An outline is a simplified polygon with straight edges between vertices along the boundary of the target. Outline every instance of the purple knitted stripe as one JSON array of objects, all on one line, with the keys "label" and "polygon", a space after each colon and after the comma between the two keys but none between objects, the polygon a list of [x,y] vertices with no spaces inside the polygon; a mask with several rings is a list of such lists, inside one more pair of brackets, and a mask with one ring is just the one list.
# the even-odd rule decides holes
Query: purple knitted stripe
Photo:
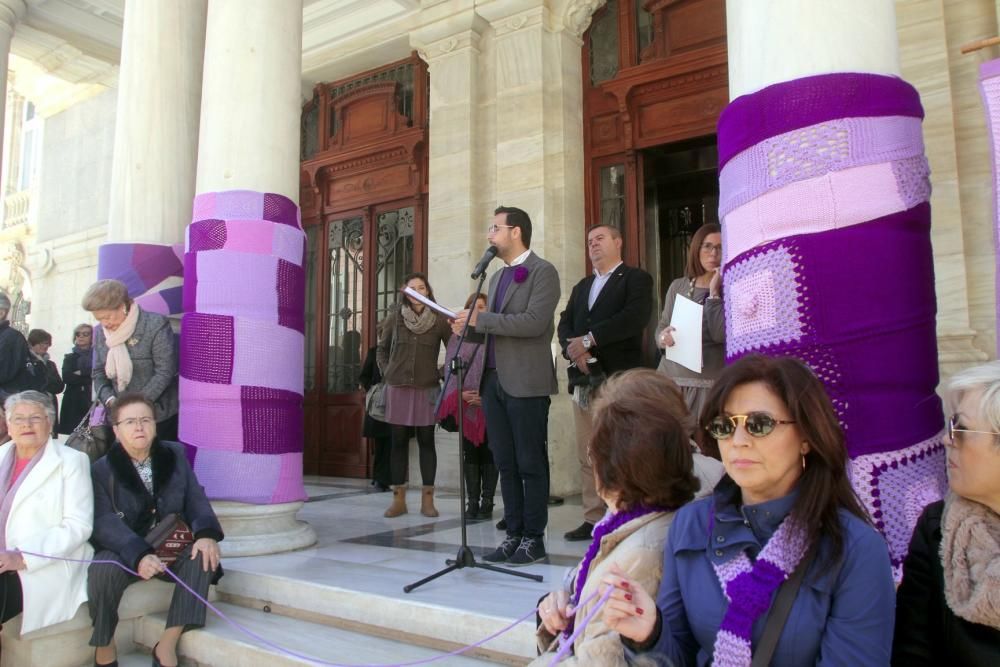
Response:
[{"label": "purple knitted stripe", "polygon": [[279,454],[302,451],[304,422],[302,396],[292,392],[264,387],[242,386],[240,390],[245,452],[260,454]]},{"label": "purple knitted stripe", "polygon": [[186,378],[203,382],[225,384],[232,382],[234,347],[234,318],[229,316],[210,315],[195,313],[186,313],[182,320],[182,331],[180,355],[180,375]]},{"label": "purple knitted stripe", "polygon": [[924,146],[920,119],[902,116],[867,118],[841,118],[801,128],[766,140],[750,147],[734,156],[719,173],[720,187],[719,217],[723,217],[738,207],[765,193],[795,182],[824,175],[829,172],[923,156]]},{"label": "purple knitted stripe", "polygon": [[776,84],[754,93],[737,98],[724,109],[718,122],[719,169],[723,168],[735,155],[769,138],[801,128],[835,119],[857,117],[906,116],[924,118],[918,92],[910,85],[899,78],[868,73],[839,73],[813,76]]},{"label": "purple knitted stripe", "polygon": [[715,667],[748,667],[752,661],[751,643],[743,640],[729,632],[721,629],[717,635],[711,665]]},{"label": "purple knitted stripe", "polygon": [[117,276],[133,266],[132,257],[135,245],[126,243],[110,243],[101,245],[98,250],[98,271],[97,276],[98,280],[109,279],[121,279]]},{"label": "purple knitted stripe", "polygon": [[749,640],[752,636],[752,630],[754,622],[769,609],[774,593],[786,578],[786,574],[771,563],[759,558],[751,571],[739,575],[727,584],[726,591],[730,600],[739,600],[740,604],[731,603],[719,628]]},{"label": "purple knitted stripe", "polygon": [[[980,67],[980,93],[986,114],[986,123],[989,135],[992,174],[991,187],[992,201],[994,250],[997,257],[1000,257],[1000,59],[983,63]],[[1000,267],[995,272],[995,294],[1000,295]],[[996,330],[1000,332],[1000,302],[998,300],[996,314]],[[998,355],[1000,353],[1000,336],[996,341]]]}]

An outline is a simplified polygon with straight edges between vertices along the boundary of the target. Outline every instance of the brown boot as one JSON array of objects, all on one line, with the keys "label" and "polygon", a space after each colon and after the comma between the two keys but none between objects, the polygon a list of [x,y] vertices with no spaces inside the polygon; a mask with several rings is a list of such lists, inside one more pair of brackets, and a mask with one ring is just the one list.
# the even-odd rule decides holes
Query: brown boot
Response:
[{"label": "brown boot", "polygon": [[408,511],[406,504],[406,485],[392,485],[393,497],[391,505],[384,513],[384,517],[389,518],[397,517],[407,513]]},{"label": "brown boot", "polygon": [[424,486],[422,491],[421,508],[421,514],[427,517],[438,517],[439,513],[436,509],[433,502],[434,486]]}]

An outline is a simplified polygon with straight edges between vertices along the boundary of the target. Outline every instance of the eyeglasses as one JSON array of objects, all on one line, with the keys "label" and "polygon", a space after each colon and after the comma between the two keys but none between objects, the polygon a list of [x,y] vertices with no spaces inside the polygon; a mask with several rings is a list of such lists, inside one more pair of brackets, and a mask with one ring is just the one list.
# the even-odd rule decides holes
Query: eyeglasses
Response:
[{"label": "eyeglasses", "polygon": [[141,425],[141,427],[145,429],[156,421],[150,417],[144,417],[142,418],[129,418],[119,421],[114,424],[116,426],[128,428],[133,428],[137,425]]},{"label": "eyeglasses", "polygon": [[11,418],[9,422],[14,425],[19,427],[24,426],[29,424],[33,426],[39,425],[43,422],[48,420],[47,416],[34,415],[30,417],[25,417],[19,416]]},{"label": "eyeglasses", "polygon": [[511,225],[506,225],[492,224],[487,227],[488,234],[494,234],[498,232],[500,228],[506,228],[511,229],[515,227]]},{"label": "eyeglasses", "polygon": [[714,244],[705,242],[700,247],[701,251],[711,253],[721,253],[722,249],[722,244]]},{"label": "eyeglasses", "polygon": [[89,337],[93,336],[91,331],[78,331],[74,333],[75,338],[76,337]]},{"label": "eyeglasses", "polygon": [[791,420],[779,420],[764,412],[752,412],[745,415],[721,415],[716,417],[705,426],[705,430],[716,440],[724,440],[730,438],[735,434],[738,423],[742,420],[745,429],[749,435],[755,438],[762,438],[768,435],[779,425],[797,423]]},{"label": "eyeglasses", "polygon": [[974,430],[962,428],[960,428],[960,419],[958,414],[952,414],[949,419],[947,424],[948,432],[948,438],[954,443],[958,443],[957,433],[976,433],[996,436],[1000,435],[1000,433]]}]

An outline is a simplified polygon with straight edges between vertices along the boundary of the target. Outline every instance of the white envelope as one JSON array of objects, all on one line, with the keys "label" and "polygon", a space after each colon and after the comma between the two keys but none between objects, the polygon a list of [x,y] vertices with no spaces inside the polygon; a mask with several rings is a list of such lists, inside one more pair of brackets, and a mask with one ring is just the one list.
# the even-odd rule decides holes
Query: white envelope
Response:
[{"label": "white envelope", "polygon": [[672,334],[675,342],[673,346],[664,348],[665,357],[670,360],[698,373],[702,373],[702,354],[703,306],[679,294],[675,298],[670,325],[676,330]]}]

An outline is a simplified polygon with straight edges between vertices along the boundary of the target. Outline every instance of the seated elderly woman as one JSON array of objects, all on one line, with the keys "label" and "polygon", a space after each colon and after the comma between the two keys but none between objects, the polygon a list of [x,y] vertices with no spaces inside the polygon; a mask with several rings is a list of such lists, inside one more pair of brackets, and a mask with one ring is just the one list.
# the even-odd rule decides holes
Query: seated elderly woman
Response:
[{"label": "seated elderly woman", "polygon": [[928,505],[917,524],[904,565],[903,579],[897,593],[896,620],[892,665],[916,666],[953,664],[971,667],[1000,665],[1000,362],[993,362],[955,374],[945,388],[945,402],[948,409],[947,469],[950,492],[945,500]]},{"label": "seated elderly woman", "polygon": [[[570,636],[574,622],[586,616],[598,600],[593,596],[605,574],[613,567],[628,574],[637,585],[652,593],[657,589],[661,575],[664,543],[676,509],[691,500],[700,487],[708,492],[723,474],[719,462],[694,453],[688,437],[693,421],[689,416],[683,395],[670,379],[654,370],[636,369],[615,376],[606,382],[594,404],[593,427],[589,448],[597,491],[610,510],[595,527],[593,541],[582,562],[567,575],[563,589],[551,593],[539,603],[539,650],[547,650],[532,665],[547,665],[555,655],[555,638],[561,631]],[[625,665],[625,651],[616,632],[594,617],[574,642],[572,657],[566,662],[584,665]]]},{"label": "seated elderly woman", "polygon": [[[652,661],[682,666],[769,664],[778,667],[824,664],[885,666],[890,661],[895,591],[886,541],[871,525],[847,478],[847,453],[842,430],[822,384],[807,366],[795,359],[747,356],[724,369],[710,392],[701,419],[719,447],[726,474],[709,497],[680,508],[667,538],[660,589],[655,603],[635,577],[612,572],[603,582],[615,588],[601,615],[608,627],[618,631],[629,650],[647,654]],[[789,600],[788,615],[784,621],[774,599]],[[773,635],[773,655],[767,648]]]},{"label": "seated elderly woman", "polygon": [[166,317],[143,310],[129,298],[126,286],[118,280],[99,280],[89,288],[82,301],[82,307],[92,313],[101,326],[95,330],[93,341],[94,351],[92,373],[95,397],[109,408],[118,394],[125,392],[140,392],[154,404],[158,431],[163,440],[177,440],[178,389],[177,384],[177,363],[173,332]]},{"label": "seated elderly woman", "polygon": [[[223,537],[222,529],[203,490],[187,460],[183,444],[158,440],[152,402],[141,393],[120,394],[110,410],[116,440],[106,455],[94,463],[92,470],[95,501],[93,542],[97,548],[96,560],[117,560],[138,573],[141,579],[147,580],[164,572],[166,566],[147,537],[158,521],[169,521],[174,514],[189,528],[192,540],[170,567],[171,571],[201,596],[206,597],[210,585],[221,576],[219,542]],[[116,665],[116,651],[113,640],[118,619],[117,610],[125,589],[138,579],[112,564],[93,563],[90,567],[87,589],[94,628],[90,644],[96,647],[95,664]],[[183,631],[204,626],[206,607],[178,584],[174,590],[165,629],[153,651],[153,665],[177,665],[176,645]]]},{"label": "seated elderly woman", "polygon": [[92,531],[93,497],[87,456],[50,439],[56,411],[50,396],[36,391],[26,391],[8,396],[4,407],[12,441],[0,446],[0,547],[0,624],[23,612],[20,632],[25,633],[72,618],[86,598],[86,565],[79,563],[49,559],[32,554],[41,554],[77,560],[89,559],[93,552],[87,541]]}]

